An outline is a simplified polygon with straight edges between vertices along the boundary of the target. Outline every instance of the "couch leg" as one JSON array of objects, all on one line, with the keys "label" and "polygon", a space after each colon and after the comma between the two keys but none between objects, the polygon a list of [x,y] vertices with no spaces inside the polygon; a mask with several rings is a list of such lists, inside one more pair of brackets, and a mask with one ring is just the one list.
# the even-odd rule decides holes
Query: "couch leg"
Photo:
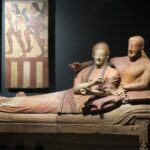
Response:
[{"label": "couch leg", "polygon": [[146,120],[139,123],[139,132],[140,130],[139,134],[140,146],[140,150],[150,150],[149,147],[149,124],[150,124],[149,120]]},{"label": "couch leg", "polygon": [[140,142],[140,150],[149,150],[148,145],[144,140],[141,144]]}]

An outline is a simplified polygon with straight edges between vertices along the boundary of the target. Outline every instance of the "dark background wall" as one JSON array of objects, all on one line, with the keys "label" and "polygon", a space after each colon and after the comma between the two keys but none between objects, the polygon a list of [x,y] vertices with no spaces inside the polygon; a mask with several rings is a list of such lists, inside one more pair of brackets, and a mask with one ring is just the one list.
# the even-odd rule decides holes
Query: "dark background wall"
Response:
[{"label": "dark background wall", "polygon": [[[150,2],[147,0],[143,1],[133,0],[75,0],[50,0],[50,4],[49,17],[50,15],[49,45],[50,57],[49,55],[50,67],[50,88],[45,90],[27,90],[27,92],[32,94],[34,93],[51,92],[55,91],[62,90],[72,87],[74,73],[69,69],[68,64],[74,61],[85,61],[91,59],[91,49],[94,44],[99,41],[104,41],[108,42],[111,48],[111,57],[117,56],[121,56],[126,55],[127,51],[127,46],[128,38],[133,35],[141,35],[145,38],[146,42],[146,49],[149,54],[148,48],[150,50]],[[5,78],[4,69],[4,42],[2,37],[1,56],[2,59],[1,64],[1,78],[2,76],[1,85],[1,94],[10,96],[14,94],[21,89],[15,90],[9,90],[4,88],[4,82]],[[3,26],[2,27],[2,36],[4,36],[4,21],[2,21]],[[2,15],[4,20],[4,8]],[[2,0],[0,3],[2,4]]]},{"label": "dark background wall", "polygon": [[55,43],[55,52],[56,86],[56,90],[60,90],[68,88],[72,86],[73,73],[68,69],[67,65],[73,61],[83,61],[91,59],[91,49],[94,44],[99,41],[105,41],[109,43],[111,48],[111,57],[126,55],[127,51],[127,44],[129,36],[137,35],[141,35],[145,37],[146,43],[146,50],[150,49],[150,2],[148,1],[126,0],[127,1],[119,0],[56,0],[56,13],[55,36],[56,34]]},{"label": "dark background wall", "polygon": [[[136,0],[55,0],[50,0],[50,9],[49,13],[50,19],[49,42],[50,54],[49,52],[50,70],[50,88],[45,90],[27,90],[28,94],[33,94],[41,92],[50,92],[67,89],[71,87],[72,85],[74,73],[68,68],[68,64],[74,61],[80,61],[80,62],[91,59],[91,49],[94,44],[99,41],[105,41],[109,43],[111,48],[111,57],[117,56],[121,56],[126,55],[128,38],[133,35],[141,35],[145,38],[146,42],[146,52],[150,55],[149,48],[150,50],[150,2],[147,0],[140,1]],[[9,96],[13,95],[21,89],[15,90],[11,90],[5,89],[4,84],[5,77],[4,58],[4,25],[4,18],[2,17],[1,22],[2,22],[0,46],[1,44],[1,51],[0,55],[1,59],[0,66],[0,78],[3,80],[0,80],[0,91],[1,95]],[[3,5],[4,0],[0,2],[0,9],[1,17],[4,13]],[[106,147],[102,149],[112,149],[112,147]],[[131,147],[126,149],[138,149]],[[131,140],[132,143],[135,140]],[[116,148],[113,149],[119,149],[118,147]],[[124,144],[128,143],[128,141]],[[39,136],[35,137],[38,138]]]}]

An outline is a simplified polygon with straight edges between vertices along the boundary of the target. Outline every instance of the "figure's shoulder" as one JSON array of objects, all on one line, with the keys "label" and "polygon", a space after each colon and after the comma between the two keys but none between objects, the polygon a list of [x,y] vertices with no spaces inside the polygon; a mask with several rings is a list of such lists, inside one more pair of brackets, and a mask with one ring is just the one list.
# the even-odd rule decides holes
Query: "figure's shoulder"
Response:
[{"label": "figure's shoulder", "polygon": [[150,59],[146,59],[148,60],[145,60],[145,64],[147,65],[145,65],[150,71]]},{"label": "figure's shoulder", "polygon": [[142,60],[144,61],[144,62],[148,64],[150,64],[150,59],[148,58],[146,58]]},{"label": "figure's shoulder", "polygon": [[137,62],[145,67],[150,66],[150,59],[148,58],[143,58],[139,59],[139,62]]},{"label": "figure's shoulder", "polygon": [[111,75],[114,76],[118,76],[119,75],[118,71],[114,68],[110,66],[108,66],[108,69]]},{"label": "figure's shoulder", "polygon": [[92,65],[87,67],[86,67],[81,70],[78,74],[86,74],[88,72],[90,72],[88,71],[92,68],[90,67],[94,67]]}]

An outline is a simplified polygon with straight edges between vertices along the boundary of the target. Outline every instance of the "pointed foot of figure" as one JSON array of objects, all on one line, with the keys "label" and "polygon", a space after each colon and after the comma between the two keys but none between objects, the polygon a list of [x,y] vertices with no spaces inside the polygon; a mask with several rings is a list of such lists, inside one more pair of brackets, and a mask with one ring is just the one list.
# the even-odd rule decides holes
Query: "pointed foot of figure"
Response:
[{"label": "pointed foot of figure", "polygon": [[19,57],[21,58],[25,58],[26,56],[26,54],[24,53]]},{"label": "pointed foot of figure", "polygon": [[33,47],[33,46],[34,45],[30,46],[26,49],[26,52],[31,52],[31,51]]},{"label": "pointed foot of figure", "polygon": [[37,56],[40,57],[46,57],[47,55],[47,50],[46,50],[42,52],[41,55]]},{"label": "pointed foot of figure", "polygon": [[26,96],[26,93],[25,93],[21,91],[17,93],[16,92],[16,97],[22,97]]},{"label": "pointed foot of figure", "polygon": [[6,54],[12,54],[14,52],[12,51],[7,51]]}]

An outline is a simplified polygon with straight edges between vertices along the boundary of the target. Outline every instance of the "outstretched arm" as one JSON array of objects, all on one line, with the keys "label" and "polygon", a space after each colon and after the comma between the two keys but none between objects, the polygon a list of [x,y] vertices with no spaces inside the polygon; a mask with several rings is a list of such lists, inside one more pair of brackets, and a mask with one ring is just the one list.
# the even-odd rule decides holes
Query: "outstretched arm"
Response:
[{"label": "outstretched arm", "polygon": [[78,72],[82,70],[84,68],[89,66],[93,64],[93,61],[87,61],[82,63],[78,62],[74,62],[68,65],[73,71],[77,73]]}]

